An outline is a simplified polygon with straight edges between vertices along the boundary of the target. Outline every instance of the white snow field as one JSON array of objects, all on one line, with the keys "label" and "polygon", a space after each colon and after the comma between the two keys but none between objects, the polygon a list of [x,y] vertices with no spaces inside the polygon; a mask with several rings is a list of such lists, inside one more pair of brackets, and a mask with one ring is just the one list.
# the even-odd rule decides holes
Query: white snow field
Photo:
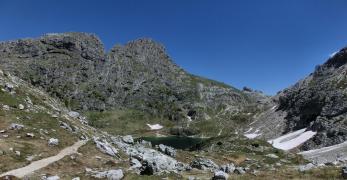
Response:
[{"label": "white snow field", "polygon": [[147,127],[148,125],[150,129],[153,130],[158,130],[163,128],[163,126],[159,124],[155,124],[151,125],[152,124],[147,124]]},{"label": "white snow field", "polygon": [[275,139],[267,141],[274,147],[278,149],[286,150],[290,150],[302,144],[311,138],[316,134],[316,132],[310,131],[306,131],[306,128],[304,128],[285,135],[279,137]]}]

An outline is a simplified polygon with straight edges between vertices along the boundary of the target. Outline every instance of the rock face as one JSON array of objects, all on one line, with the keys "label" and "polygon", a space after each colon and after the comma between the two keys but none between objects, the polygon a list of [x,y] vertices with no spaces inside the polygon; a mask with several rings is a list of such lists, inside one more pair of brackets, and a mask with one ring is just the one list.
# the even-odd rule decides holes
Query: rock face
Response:
[{"label": "rock face", "polygon": [[303,150],[307,150],[317,148],[334,145],[343,142],[347,140],[347,74],[347,48],[344,48],[333,56],[324,64],[316,67],[315,71],[310,75],[293,86],[282,91],[279,95],[279,105],[278,110],[287,112],[285,132],[306,128],[313,131],[318,132],[315,137],[305,143],[302,147]]},{"label": "rock face", "polygon": [[163,153],[172,157],[176,157],[176,150],[174,148],[161,144],[158,146],[158,150]]},{"label": "rock face", "polygon": [[211,160],[209,159],[202,158],[198,158],[194,160],[193,160],[191,164],[190,165],[191,167],[196,168],[201,170],[205,170],[209,169],[211,170],[218,169],[218,165]]},{"label": "rock face", "polygon": [[61,99],[71,110],[102,110],[123,107],[139,109],[174,120],[186,119],[188,115],[191,120],[208,118],[211,114],[207,115],[207,111],[215,114],[222,109],[230,113],[242,112],[249,104],[255,103],[249,95],[234,88],[218,82],[191,75],[173,63],[162,45],[150,39],[141,39],[130,42],[123,46],[116,45],[106,54],[102,43],[95,35],[83,33],[63,33],[61,34],[48,34],[36,39],[27,39],[0,43],[0,64],[4,70],[12,73],[36,86],[41,87],[52,95]]}]

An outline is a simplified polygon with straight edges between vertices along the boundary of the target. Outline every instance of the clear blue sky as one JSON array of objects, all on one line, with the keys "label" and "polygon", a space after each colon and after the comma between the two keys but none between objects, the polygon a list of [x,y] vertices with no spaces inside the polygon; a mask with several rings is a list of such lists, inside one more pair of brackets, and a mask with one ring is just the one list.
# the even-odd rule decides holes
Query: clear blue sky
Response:
[{"label": "clear blue sky", "polygon": [[130,40],[142,37],[150,37],[164,44],[173,60],[189,72],[213,79],[221,81],[239,88],[247,86],[272,94],[292,84],[312,72],[315,65],[324,63],[330,54],[347,45],[347,0],[209,0],[125,0],[121,1],[83,0],[31,0],[1,0],[0,5],[0,41],[28,37],[36,37],[48,32],[82,31],[96,33],[104,43],[108,50],[116,43],[125,43]]}]

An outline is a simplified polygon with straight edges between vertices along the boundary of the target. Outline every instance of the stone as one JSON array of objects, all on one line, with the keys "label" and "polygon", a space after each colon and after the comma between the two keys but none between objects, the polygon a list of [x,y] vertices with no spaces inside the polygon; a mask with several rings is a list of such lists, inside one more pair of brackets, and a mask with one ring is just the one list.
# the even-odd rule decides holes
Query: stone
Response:
[{"label": "stone", "polygon": [[267,154],[266,157],[274,158],[275,159],[279,158],[277,155],[273,154]]},{"label": "stone", "polygon": [[6,111],[10,110],[10,107],[7,105],[3,105],[2,109]]},{"label": "stone", "polygon": [[176,157],[176,150],[173,148],[172,147],[161,144],[158,146],[158,150],[163,153],[172,157]]},{"label": "stone", "polygon": [[80,116],[80,114],[79,113],[74,111],[70,111],[69,113],[68,111],[68,115],[73,118],[76,118]]},{"label": "stone", "polygon": [[50,138],[48,141],[48,145],[51,146],[55,146],[59,145],[59,140],[55,138]]},{"label": "stone", "polygon": [[135,158],[130,158],[130,163],[131,169],[133,169],[140,168],[142,165],[140,161]]},{"label": "stone", "polygon": [[231,164],[223,165],[220,167],[220,170],[226,173],[233,173],[235,169],[235,165],[232,163]]},{"label": "stone", "polygon": [[347,166],[343,166],[345,167],[342,167],[341,172],[342,177],[345,179],[347,179]]},{"label": "stone", "polygon": [[26,133],[26,137],[28,137],[33,138],[34,136],[34,134],[32,133]]},{"label": "stone", "polygon": [[10,92],[14,90],[14,86],[12,84],[8,83],[5,84],[5,89]]},{"label": "stone", "polygon": [[229,177],[230,176],[226,173],[222,171],[217,171],[213,173],[215,174],[214,175],[212,179],[213,180],[227,180]]},{"label": "stone", "polygon": [[46,180],[59,180],[61,178],[58,176],[50,176],[46,178],[44,179]]},{"label": "stone", "polygon": [[198,158],[194,160],[193,160],[190,165],[192,168],[196,168],[202,170],[209,170],[207,169],[213,170],[218,169],[218,165],[211,160],[210,159],[202,158]]},{"label": "stone", "polygon": [[134,140],[132,136],[131,135],[127,135],[122,137],[123,142],[130,144],[134,144]]},{"label": "stone", "polygon": [[7,131],[5,130],[0,130],[0,133],[5,133]]},{"label": "stone", "polygon": [[15,154],[18,156],[22,155],[21,154],[21,152],[19,151],[15,151]]},{"label": "stone", "polygon": [[20,104],[19,103],[18,107],[21,111],[22,110],[25,108],[24,105]]},{"label": "stone", "polygon": [[60,121],[60,127],[71,132],[73,132],[73,130],[71,126],[64,122]]},{"label": "stone", "polygon": [[24,128],[24,125],[20,124],[12,123],[11,124],[9,127],[10,130],[20,130]]},{"label": "stone", "polygon": [[234,173],[239,174],[245,174],[246,172],[243,167],[237,167],[236,169],[235,167]]},{"label": "stone", "polygon": [[118,170],[112,170],[104,171],[100,172],[91,170],[90,173],[92,174],[91,176],[98,179],[102,179],[115,180],[121,180],[124,176],[123,171],[120,169],[116,169]]},{"label": "stone", "polygon": [[299,167],[299,171],[302,172],[304,172],[312,169],[316,166],[312,163],[309,163],[305,165],[300,165]]},{"label": "stone", "polygon": [[80,177],[75,177],[71,180],[80,180]]},{"label": "stone", "polygon": [[119,151],[115,148],[109,143],[105,140],[101,140],[98,138],[94,138],[94,143],[95,143],[97,148],[102,152],[111,156],[117,156],[118,152]]}]

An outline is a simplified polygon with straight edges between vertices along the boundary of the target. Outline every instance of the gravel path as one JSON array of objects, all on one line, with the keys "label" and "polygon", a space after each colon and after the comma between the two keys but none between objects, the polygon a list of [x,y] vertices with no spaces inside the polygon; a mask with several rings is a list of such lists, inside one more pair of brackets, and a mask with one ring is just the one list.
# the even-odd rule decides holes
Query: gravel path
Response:
[{"label": "gravel path", "polygon": [[52,163],[53,163],[59,160],[68,155],[70,155],[76,153],[79,148],[80,147],[86,143],[86,141],[79,141],[77,142],[71,146],[64,149],[60,151],[57,155],[53,156],[33,162],[27,166],[20,168],[1,174],[0,177],[8,175],[12,175],[18,177],[18,178],[22,178],[27,175],[33,173],[33,172],[45,167]]}]

